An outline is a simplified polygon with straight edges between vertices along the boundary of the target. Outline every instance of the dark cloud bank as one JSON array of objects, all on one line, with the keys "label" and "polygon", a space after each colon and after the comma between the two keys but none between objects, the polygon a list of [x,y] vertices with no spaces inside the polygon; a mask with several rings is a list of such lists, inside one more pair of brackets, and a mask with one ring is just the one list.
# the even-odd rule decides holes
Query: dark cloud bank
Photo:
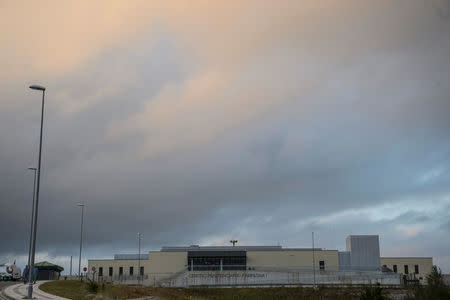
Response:
[{"label": "dark cloud bank", "polygon": [[[425,23],[418,23],[406,42],[369,48],[365,54],[332,66],[317,65],[324,70],[310,89],[294,89],[293,94],[279,105],[224,130],[219,130],[211,138],[153,155],[143,155],[140,150],[154,146],[152,140],[162,141],[157,128],[148,129],[151,134],[139,131],[113,138],[107,136],[113,120],[124,121],[139,113],[166,83],[183,82],[191,75],[182,62],[185,55],[170,38],[159,37],[156,43],[148,43],[144,36],[125,47],[114,47],[81,68],[57,78],[43,78],[48,88],[46,107],[42,184],[37,251],[68,266],[67,256],[77,255],[80,213],[77,203],[86,202],[85,237],[85,257],[109,257],[116,252],[136,252],[136,232],[144,233],[143,249],[157,249],[163,245],[195,244],[199,243],[224,244],[232,237],[244,244],[282,244],[288,246],[309,246],[311,230],[317,233],[319,247],[343,249],[346,234],[381,234],[382,255],[401,255],[432,256],[446,272],[450,272],[450,175],[450,19],[445,17],[446,2],[439,2],[443,10]],[[0,238],[0,261],[25,255],[27,250],[33,178],[26,168],[36,165],[39,128],[39,95],[27,90],[28,80],[2,88],[2,103],[16,102],[15,107],[0,110]],[[279,76],[289,82],[301,81],[308,76],[308,70],[298,63],[297,56],[279,58],[282,48],[268,54],[268,73],[275,73],[278,60],[289,61]],[[65,95],[69,101],[92,97],[100,87],[113,87],[126,82],[115,95],[98,96],[100,100],[75,113],[63,113],[56,95]],[[259,73],[261,65],[248,63],[241,69],[268,84],[273,78]],[[197,133],[178,124],[179,138],[188,140]],[[213,125],[205,122],[208,111],[198,111],[199,129]],[[380,32],[376,38],[383,42],[384,33]],[[124,82],[121,78],[132,76],[133,80]],[[421,15],[421,11],[412,11],[411,16]],[[370,42],[372,37],[368,36],[361,43]],[[429,12],[425,5],[423,15]]]}]

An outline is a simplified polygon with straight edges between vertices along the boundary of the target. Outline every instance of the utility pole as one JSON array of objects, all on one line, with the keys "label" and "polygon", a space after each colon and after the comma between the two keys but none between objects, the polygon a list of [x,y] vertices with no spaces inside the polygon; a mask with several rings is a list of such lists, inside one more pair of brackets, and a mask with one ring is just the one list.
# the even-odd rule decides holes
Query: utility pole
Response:
[{"label": "utility pole", "polygon": [[142,237],[141,233],[138,233],[138,285],[140,285],[140,279],[142,274],[141,273],[141,268],[140,264],[141,256],[141,241]]},{"label": "utility pole", "polygon": [[81,220],[80,237],[80,243],[79,258],[78,275],[80,280],[82,280],[81,269],[81,260],[82,248],[83,230],[84,209],[85,204],[78,204],[78,206],[80,206],[82,210],[81,211]]},{"label": "utility pole", "polygon": [[315,289],[316,285],[315,270],[315,257],[314,240],[314,232],[312,232],[312,244],[313,260],[313,286]]},{"label": "utility pole", "polygon": [[239,241],[237,240],[230,240],[230,243],[234,244],[233,245],[234,248],[235,244]]},{"label": "utility pole", "polygon": [[72,275],[72,255],[70,258],[70,278]]}]

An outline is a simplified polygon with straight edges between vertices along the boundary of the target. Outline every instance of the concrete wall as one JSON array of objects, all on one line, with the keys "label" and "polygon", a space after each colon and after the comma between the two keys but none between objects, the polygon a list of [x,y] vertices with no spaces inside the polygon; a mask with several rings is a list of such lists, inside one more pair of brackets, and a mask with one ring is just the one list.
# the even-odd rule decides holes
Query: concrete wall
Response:
[{"label": "concrete wall", "polygon": [[[140,260],[140,265],[144,267],[144,273],[143,284],[152,284],[160,279],[172,276],[177,272],[184,271],[187,261],[187,252],[167,252],[151,251],[149,254],[149,260]],[[92,278],[92,267],[95,266],[97,273],[94,275],[94,279],[98,280],[98,272],[100,267],[103,267],[103,277],[99,280],[118,282],[128,284],[133,284],[137,283],[138,267],[138,260],[117,260],[111,259],[109,260],[89,260],[88,262],[89,278]],[[134,277],[130,277],[129,270],[130,266],[134,266]],[[119,279],[119,267],[123,267],[123,276]],[[109,267],[113,267],[113,276],[109,277]]]},{"label": "concrete wall", "polygon": [[155,283],[156,281],[173,276],[177,273],[185,271],[187,268],[187,252],[170,252],[151,251],[149,254],[149,274],[148,283],[151,285]]},{"label": "concrete wall", "polygon": [[[108,260],[88,260],[88,276],[91,280],[93,274],[92,267],[96,267],[96,271],[94,275],[94,279],[100,281],[113,282],[111,281],[119,282],[127,284],[133,284],[137,283],[137,276],[139,273],[138,268],[139,260],[116,260],[110,259]],[[144,267],[144,274],[148,273],[149,266],[147,260],[140,260],[140,266]],[[119,268],[123,266],[123,276],[119,277]],[[99,270],[101,266],[103,269],[103,276],[99,277]],[[109,276],[109,269],[111,266],[113,269],[113,276]],[[134,267],[133,276],[130,275],[130,267]]]},{"label": "concrete wall", "polygon": [[[312,269],[313,257],[313,250],[285,250],[283,251],[247,251],[247,267],[256,269],[269,268],[280,268],[303,269]],[[338,254],[338,250],[315,250],[314,253],[316,270],[319,270],[319,265],[320,261],[325,261],[325,271],[332,270],[334,271],[339,269]]]},{"label": "concrete wall", "polygon": [[[305,270],[311,272],[312,266],[313,250],[286,250],[284,251],[247,251],[247,265],[248,269],[259,270]],[[153,285],[162,280],[169,280],[176,277],[187,269],[187,252],[169,252],[151,251],[149,254],[149,259],[140,261],[141,266],[144,267],[144,276],[143,283],[147,285]],[[97,271],[94,276],[95,280],[113,281],[118,283],[131,284],[137,283],[138,267],[138,260],[89,260],[88,266],[89,272],[89,278],[92,278],[92,267],[95,267]],[[315,250],[315,263],[317,274],[330,271],[337,271],[339,268],[338,250]],[[325,270],[320,271],[320,261],[324,261],[325,265]],[[100,266],[103,268],[103,276],[99,279],[98,274]],[[134,267],[134,277],[129,274],[130,265]],[[109,277],[109,267],[113,267],[113,276]],[[119,277],[119,267],[123,267],[123,275]]]},{"label": "concrete wall", "polygon": [[350,270],[351,268],[351,263],[350,252],[345,251],[343,252],[338,252],[339,262],[339,269],[342,270]]},{"label": "concrete wall", "polygon": [[[140,260],[140,264],[144,269],[144,276],[142,283],[146,285],[155,285],[176,280],[184,280],[187,285],[219,279],[223,282],[229,282],[226,280],[235,280],[241,276],[241,280],[260,280],[266,278],[270,281],[282,283],[282,280],[307,284],[307,280],[311,279],[312,269],[313,253],[311,249],[288,249],[279,251],[274,250],[266,251],[247,251],[247,271],[241,271],[235,274],[252,274],[254,275],[225,275],[235,273],[221,273],[217,275],[207,275],[203,276],[193,272],[187,272],[187,252],[172,252],[150,251],[148,259]],[[358,276],[367,281],[374,276],[384,283],[388,282],[393,278],[399,278],[404,272],[404,265],[408,265],[410,275],[415,272],[415,265],[419,265],[419,274],[416,274],[416,278],[424,282],[426,276],[431,270],[433,264],[431,257],[414,258],[382,257],[379,262],[377,269],[384,265],[393,270],[393,265],[397,265],[398,274],[383,274],[380,278],[377,272],[358,272],[352,268],[344,272],[336,272],[346,270],[340,267],[340,261],[348,265],[347,260],[352,259],[355,252],[360,255],[355,257],[359,259],[376,257],[379,252],[378,242],[375,246],[375,254],[365,248],[370,246],[372,242],[359,244],[358,238],[356,243],[350,239],[349,246],[351,251],[350,258],[347,252],[339,252],[335,250],[314,250],[316,274],[325,282],[340,283],[338,282],[353,283],[359,282]],[[136,284],[139,272],[138,267],[138,260],[126,259],[118,260],[109,259],[105,260],[88,260],[88,276],[92,279],[92,267],[96,267],[95,280],[112,281],[127,284]],[[103,267],[103,277],[98,278],[99,267]],[[320,261],[325,261],[325,270],[320,270]],[[130,276],[129,269],[132,265],[134,269],[134,277]],[[113,267],[113,276],[109,277],[109,267]],[[119,277],[119,267],[123,267],[123,275]],[[263,278],[258,271],[265,274]],[[189,276],[185,274],[197,274]],[[209,274],[207,271],[202,274]],[[348,275],[353,273],[358,275]],[[182,284],[178,281],[177,285]],[[355,263],[354,259],[351,263]]]},{"label": "concrete wall", "polygon": [[[159,285],[177,287],[202,286],[263,286],[286,285],[313,285],[313,272],[297,271],[290,272],[282,271],[210,271],[206,272],[202,271],[187,271],[171,279],[162,281],[158,283]],[[316,275],[315,280],[316,284],[338,285],[359,284],[373,284],[378,282],[383,285],[400,285],[400,276],[393,274],[385,274],[376,271],[362,272],[352,272],[320,272]]]},{"label": "concrete wall", "polygon": [[[426,277],[431,271],[433,264],[431,257],[380,257],[381,266],[386,265],[389,269],[393,270],[395,265],[397,265],[397,273],[404,275],[404,266],[407,265],[409,270],[408,274],[414,274],[410,276],[416,276],[416,278],[421,280],[421,282],[424,282]],[[414,275],[415,271],[415,265],[418,265],[419,269],[419,273]]]},{"label": "concrete wall", "polygon": [[350,252],[351,268],[361,270],[376,270],[380,268],[380,256],[379,239],[378,235],[351,235],[346,238],[346,250]]}]

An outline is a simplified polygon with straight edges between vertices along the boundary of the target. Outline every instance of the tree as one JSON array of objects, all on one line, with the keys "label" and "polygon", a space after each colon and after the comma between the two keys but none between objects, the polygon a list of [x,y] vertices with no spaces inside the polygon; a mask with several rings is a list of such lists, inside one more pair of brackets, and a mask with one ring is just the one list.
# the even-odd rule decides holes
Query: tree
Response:
[{"label": "tree", "polygon": [[446,299],[446,300],[450,299],[450,292],[445,283],[442,274],[441,269],[436,266],[433,266],[431,271],[429,275],[427,275],[426,279],[427,285],[425,288],[425,293],[426,299],[434,299],[438,300],[442,299]]},{"label": "tree", "polygon": [[422,300],[446,300],[450,299],[450,289],[446,285],[443,278],[441,270],[437,266],[433,266],[431,272],[427,275],[426,280],[427,285],[424,287],[417,287],[415,293],[415,298]]}]

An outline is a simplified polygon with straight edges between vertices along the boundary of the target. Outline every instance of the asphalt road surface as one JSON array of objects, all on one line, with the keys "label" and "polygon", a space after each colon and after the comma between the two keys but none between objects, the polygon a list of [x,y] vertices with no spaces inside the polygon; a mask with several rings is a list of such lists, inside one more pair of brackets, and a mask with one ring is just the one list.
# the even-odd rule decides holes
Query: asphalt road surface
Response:
[{"label": "asphalt road surface", "polygon": [[3,300],[8,300],[8,299],[3,297],[2,292],[2,290],[6,288],[7,286],[12,285],[18,283],[20,283],[20,281],[0,281],[0,299]]}]

